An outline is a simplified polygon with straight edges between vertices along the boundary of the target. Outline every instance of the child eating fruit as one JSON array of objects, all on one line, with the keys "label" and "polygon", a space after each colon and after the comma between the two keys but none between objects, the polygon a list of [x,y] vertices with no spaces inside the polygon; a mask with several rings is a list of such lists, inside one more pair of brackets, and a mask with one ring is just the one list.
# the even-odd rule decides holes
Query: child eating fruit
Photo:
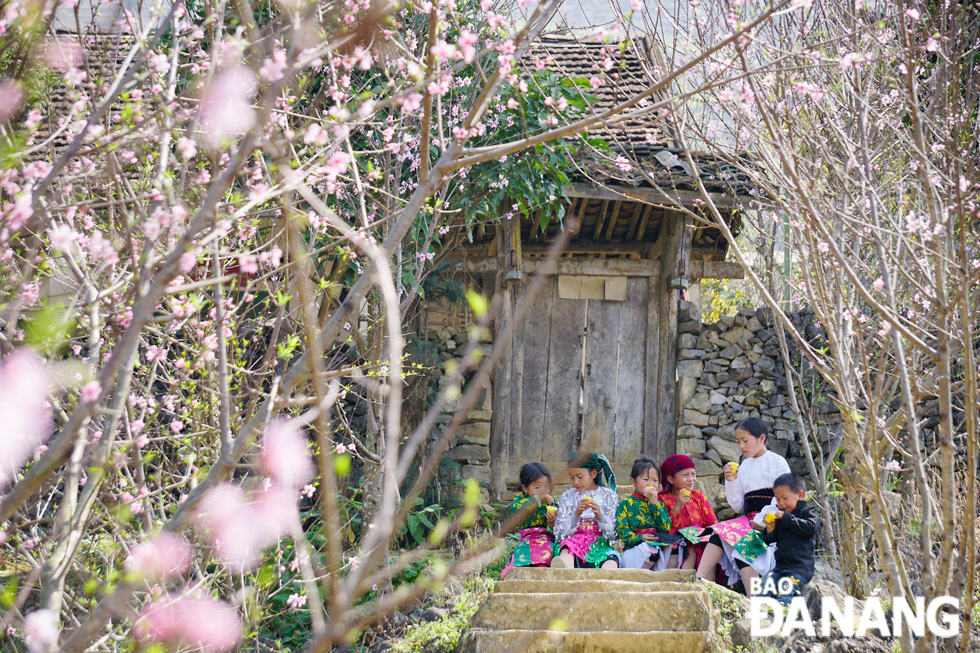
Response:
[{"label": "child eating fruit", "polygon": [[614,474],[608,460],[603,455],[582,452],[573,457],[568,464],[568,471],[572,486],[561,495],[555,527],[556,536],[560,538],[559,553],[551,562],[551,567],[588,567],[617,568],[619,564],[619,554],[612,549],[608,541],[615,536],[615,518],[618,501]]}]

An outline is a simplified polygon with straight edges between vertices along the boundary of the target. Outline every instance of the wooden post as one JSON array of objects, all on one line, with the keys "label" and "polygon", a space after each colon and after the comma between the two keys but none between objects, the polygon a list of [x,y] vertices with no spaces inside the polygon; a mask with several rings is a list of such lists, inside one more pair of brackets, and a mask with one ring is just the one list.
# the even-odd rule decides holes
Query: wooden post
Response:
[{"label": "wooden post", "polygon": [[674,453],[676,446],[676,420],[678,408],[676,404],[676,383],[678,290],[672,286],[672,280],[683,278],[687,271],[691,240],[690,216],[670,210],[665,212],[662,233],[660,289],[660,345],[659,350],[657,444],[654,451],[661,459]]},{"label": "wooden post", "polygon": [[[511,413],[511,379],[512,367],[511,354],[512,350],[509,346],[501,358],[494,375],[490,444],[491,470],[491,492],[495,500],[499,500],[501,495],[506,489],[506,477],[509,465],[509,449]],[[509,323],[513,316],[513,296],[511,290],[511,284],[505,283],[503,278],[506,268],[506,255],[508,251],[502,225],[497,225],[495,241],[498,245],[496,249],[496,269],[494,277],[494,292],[501,296],[501,310],[495,321],[495,330],[498,335],[502,326]]]},{"label": "wooden post", "polygon": [[644,419],[643,452],[658,461],[664,460],[663,452],[665,449],[660,442],[658,422],[659,416],[659,360],[660,338],[660,299],[661,290],[660,275],[655,273],[648,277],[647,282],[648,289],[645,364]]}]

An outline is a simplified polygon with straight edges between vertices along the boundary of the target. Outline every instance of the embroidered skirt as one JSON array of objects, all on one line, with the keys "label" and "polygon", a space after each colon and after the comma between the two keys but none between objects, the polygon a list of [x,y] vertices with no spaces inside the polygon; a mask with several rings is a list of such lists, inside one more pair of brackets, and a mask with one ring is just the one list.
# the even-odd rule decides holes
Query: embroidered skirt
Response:
[{"label": "embroidered skirt", "polygon": [[[671,554],[678,545],[664,542],[649,543],[644,541],[624,551],[621,556],[620,567],[627,569],[640,569],[651,556],[656,556],[651,569],[655,571],[660,571],[667,568]],[[657,529],[638,529],[633,532],[639,535],[658,533]],[[683,551],[678,557],[678,566],[683,562]]]},{"label": "embroidered skirt", "polygon": [[602,535],[597,523],[593,520],[580,520],[576,532],[571,536],[562,540],[558,549],[566,548],[578,559],[584,563],[595,567],[599,566],[609,559],[619,560],[619,554],[614,551],[608,541]]},{"label": "embroidered skirt", "polygon": [[775,545],[766,545],[759,532],[750,527],[750,516],[743,515],[733,519],[718,523],[711,527],[722,541],[723,553],[720,563],[727,576],[729,585],[736,583],[740,577],[740,572],[736,561],[740,561],[749,565],[762,576],[772,571],[775,565],[774,551]]},{"label": "embroidered skirt", "polygon": [[520,542],[514,551],[510,564],[502,570],[501,579],[505,576],[508,571],[514,567],[541,566],[548,566],[556,552],[554,539],[552,534],[546,527],[533,527],[520,530]]}]

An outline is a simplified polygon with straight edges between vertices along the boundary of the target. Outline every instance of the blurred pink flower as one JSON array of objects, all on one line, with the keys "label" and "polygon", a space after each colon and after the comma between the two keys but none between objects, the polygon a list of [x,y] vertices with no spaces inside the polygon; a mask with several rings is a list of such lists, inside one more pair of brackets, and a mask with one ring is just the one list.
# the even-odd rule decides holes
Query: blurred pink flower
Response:
[{"label": "blurred pink flower", "polygon": [[257,84],[254,74],[244,66],[235,66],[219,72],[202,95],[199,107],[199,119],[203,128],[205,141],[213,148],[219,147],[225,139],[245,132],[251,128],[255,121],[255,113],[251,106],[251,100],[256,90]]},{"label": "blurred pink flower", "polygon": [[47,66],[60,73],[64,73],[70,70],[79,68],[82,62],[83,54],[83,49],[77,38],[67,37],[55,37],[46,39],[40,50],[41,61]]},{"label": "blurred pink flower", "polygon": [[133,628],[138,639],[174,645],[182,643],[188,646],[218,652],[230,651],[236,647],[241,637],[241,621],[234,608],[224,601],[205,598],[166,596],[144,607],[140,619]]},{"label": "blurred pink flower", "polygon": [[308,450],[306,438],[295,422],[290,420],[276,419],[267,426],[262,443],[262,464],[266,472],[282,486],[293,489],[299,488],[311,479],[316,472]]},{"label": "blurred pink flower", "polygon": [[288,66],[285,50],[277,49],[273,53],[272,58],[265,58],[262,66],[259,71],[259,75],[269,82],[273,82],[282,79],[284,72]]},{"label": "blurred pink flower", "polygon": [[264,548],[275,544],[299,525],[295,491],[278,486],[272,486],[255,494],[251,506],[253,513],[253,523],[257,526],[254,536],[260,548]]},{"label": "blurred pink flower", "polygon": [[192,270],[196,266],[197,260],[197,255],[195,251],[188,251],[181,255],[179,266],[182,272],[186,274]]},{"label": "blurred pink flower", "polygon": [[192,139],[182,136],[178,138],[177,149],[182,159],[187,160],[192,159],[197,153],[197,145]]},{"label": "blurred pink flower", "polygon": [[68,252],[79,235],[68,226],[61,224],[49,229],[48,233],[51,245],[55,249],[62,252]]},{"label": "blurred pink flower", "polygon": [[39,609],[26,616],[24,620],[24,634],[30,638],[29,649],[32,653],[38,653],[47,651],[57,643],[60,627],[58,616],[49,609]]},{"label": "blurred pink flower", "polygon": [[184,538],[173,533],[161,532],[155,538],[142,542],[133,549],[125,564],[127,570],[138,573],[147,579],[155,581],[164,581],[180,576],[185,573],[189,566],[191,559],[191,551],[190,546]]},{"label": "blurred pink flower", "polygon": [[219,558],[227,565],[239,568],[248,568],[254,564],[262,548],[259,535],[256,529],[262,525],[256,523],[251,507],[247,502],[243,491],[239,487],[225,483],[212,488],[202,499],[198,511],[198,523],[208,532]]},{"label": "blurred pink flower", "polygon": [[304,607],[307,603],[307,596],[304,594],[293,593],[288,597],[286,602],[286,606],[292,609],[298,609]]},{"label": "blurred pink flower", "polygon": [[102,391],[102,385],[96,380],[91,380],[82,387],[80,395],[82,401],[88,403],[97,401]]},{"label": "blurred pink flower", "polygon": [[238,257],[238,262],[241,272],[245,274],[256,274],[258,271],[258,267],[256,257],[252,255],[244,254]]},{"label": "blurred pink flower", "polygon": [[0,488],[7,485],[17,470],[47,437],[50,427],[47,398],[50,382],[49,376],[40,359],[33,353],[27,350],[18,350],[8,357],[0,368],[0,413],[4,420],[4,428],[0,435]]},{"label": "blurred pink flower", "polygon": [[0,82],[0,122],[5,122],[16,113],[19,108],[23,98],[23,94],[17,81],[9,79],[5,79]]}]

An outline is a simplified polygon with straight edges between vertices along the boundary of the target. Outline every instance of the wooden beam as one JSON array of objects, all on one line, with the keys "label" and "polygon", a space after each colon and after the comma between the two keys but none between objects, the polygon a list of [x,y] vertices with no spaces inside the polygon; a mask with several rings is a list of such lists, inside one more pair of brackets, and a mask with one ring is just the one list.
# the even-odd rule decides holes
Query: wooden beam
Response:
[{"label": "wooden beam", "polygon": [[[524,258],[523,269],[526,274],[596,275],[650,277],[658,274],[658,261],[647,259],[628,259],[624,258],[610,259],[573,259],[565,258],[549,263],[544,259]],[[485,257],[463,259],[459,262],[465,271],[472,274],[494,273],[497,263],[496,259]]]},{"label": "wooden beam", "polygon": [[695,260],[690,262],[688,270],[688,278],[693,281],[694,280],[710,278],[711,279],[744,279],[744,269],[737,262],[713,261],[710,260],[700,261]]},{"label": "wooden beam", "polygon": [[653,210],[651,205],[648,204],[643,206],[642,219],[641,219],[633,240],[642,241],[645,236],[650,216]]},{"label": "wooden beam", "polygon": [[622,203],[619,201],[614,201],[612,213],[605,231],[604,240],[606,241],[610,241],[618,218]]},{"label": "wooden beam", "polygon": [[651,207],[648,205],[634,205],[631,219],[625,234],[625,239],[628,240],[635,239],[634,234],[640,218],[643,213]]},{"label": "wooden beam", "polygon": [[600,208],[599,214],[596,221],[593,236],[593,241],[597,241],[601,238],[602,230],[608,211],[609,205],[608,201],[604,201]]},{"label": "wooden beam", "polygon": [[[631,200],[674,207],[678,204],[685,207],[690,207],[702,205],[704,201],[700,193],[692,191],[674,190],[661,191],[654,188],[640,187],[627,187],[615,185],[606,185],[602,186],[579,182],[567,185],[562,189],[566,197],[582,197],[595,199],[627,201]],[[720,208],[734,208],[742,199],[737,196],[717,193],[707,193],[714,204]]]}]

